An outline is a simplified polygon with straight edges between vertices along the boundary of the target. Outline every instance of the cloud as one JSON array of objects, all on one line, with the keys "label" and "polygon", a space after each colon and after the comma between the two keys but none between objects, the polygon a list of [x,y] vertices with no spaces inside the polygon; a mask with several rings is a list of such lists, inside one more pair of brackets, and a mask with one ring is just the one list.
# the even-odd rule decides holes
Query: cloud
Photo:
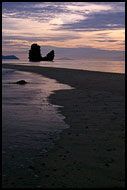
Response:
[{"label": "cloud", "polygon": [[101,14],[105,13],[114,13],[125,12],[124,7],[125,9],[125,7],[124,3],[117,2],[113,3],[109,2],[105,3],[105,2],[78,2],[32,2],[17,2],[19,3],[13,2],[3,2],[2,7],[3,17],[20,18],[31,18],[37,20],[41,22],[51,21],[53,19],[59,19],[57,18],[63,19],[63,23],[61,24],[71,23],[69,22],[75,23],[76,19],[76,15],[78,21],[85,19],[92,15],[99,13]]},{"label": "cloud", "polygon": [[118,42],[118,40],[97,40],[95,41],[102,42]]},{"label": "cloud", "polygon": [[111,29],[121,28],[125,28],[125,14],[124,12],[121,12],[117,13],[107,13],[109,14],[102,13],[98,13],[90,16],[86,19],[78,21],[80,22],[69,24],[64,24],[58,28],[61,30],[72,30],[74,31],[78,29],[78,31],[83,31],[83,29],[88,31],[95,30],[93,29],[98,30],[102,29],[106,30],[110,28]]},{"label": "cloud", "polygon": [[17,39],[22,41],[23,44],[25,41],[30,42],[35,42],[40,41],[44,42],[51,41],[55,41],[64,42],[66,40],[76,39],[80,39],[80,37],[76,36],[67,35],[57,36],[44,37],[30,36],[32,35],[26,36],[19,36],[13,35],[15,36],[3,36],[2,40],[7,44],[8,42],[9,44],[16,41],[14,40],[18,40]]},{"label": "cloud", "polygon": [[2,30],[3,50],[8,49],[16,47],[18,52],[24,48],[28,48],[33,42],[38,43],[42,46],[51,47],[53,46],[57,48],[67,47],[71,48],[96,48],[106,50],[124,50],[124,43],[125,21],[125,3],[121,2],[2,2]]}]

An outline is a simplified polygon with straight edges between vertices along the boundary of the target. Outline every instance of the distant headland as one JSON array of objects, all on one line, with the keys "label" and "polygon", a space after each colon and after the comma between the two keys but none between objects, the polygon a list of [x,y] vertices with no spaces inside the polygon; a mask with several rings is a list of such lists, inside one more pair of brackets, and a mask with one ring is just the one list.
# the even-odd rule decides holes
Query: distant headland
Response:
[{"label": "distant headland", "polygon": [[62,58],[58,58],[55,60],[74,60],[72,58],[64,57],[60,57]]},{"label": "distant headland", "polygon": [[15,59],[19,60],[19,58],[14,55],[3,56],[2,54],[2,59]]}]

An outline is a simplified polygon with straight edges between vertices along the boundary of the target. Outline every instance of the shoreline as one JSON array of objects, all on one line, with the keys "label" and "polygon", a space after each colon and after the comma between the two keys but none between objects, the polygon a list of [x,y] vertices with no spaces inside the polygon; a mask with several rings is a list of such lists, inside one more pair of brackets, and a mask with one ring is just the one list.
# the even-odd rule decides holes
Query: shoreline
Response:
[{"label": "shoreline", "polygon": [[[105,88],[105,90],[108,90],[111,88],[110,90],[117,90],[118,86],[122,89],[120,90],[126,90],[124,89],[125,85],[125,74],[121,73],[113,73],[107,72],[93,71],[83,70],[73,69],[61,68],[57,68],[38,66],[32,66],[8,64],[6,64],[2,65],[3,68],[14,69],[21,71],[31,72],[42,75],[45,77],[49,78],[54,79],[59,82],[65,84],[72,86],[70,87],[78,88],[82,88],[85,84],[89,89],[90,87],[94,88],[94,84],[95,84],[95,88],[97,87]],[[101,83],[101,79],[103,79],[103,80]],[[103,83],[104,79],[105,81],[105,83]],[[87,83],[88,81],[89,78],[89,83]],[[80,80],[79,82],[76,80]],[[102,77],[103,74],[103,78]]]},{"label": "shoreline", "polygon": [[[54,148],[45,155],[38,157],[34,164],[35,172],[38,177],[38,187],[47,188],[67,188],[105,188],[105,187],[109,188],[120,187],[124,188],[125,178],[125,160],[124,156],[125,146],[124,138],[125,128],[125,74],[110,73],[106,73],[94,71],[89,71],[70,69],[33,66],[27,66],[4,64],[2,68],[10,68],[22,71],[33,72],[40,74],[46,77],[54,79],[63,84],[67,84],[76,89],[66,90],[60,90],[49,96],[49,101],[53,104],[64,106],[59,108],[60,112],[65,116],[65,121],[71,128],[66,129],[61,133],[60,138],[56,143]],[[22,181],[17,178],[13,187],[30,187],[29,176],[24,183],[27,185],[23,185],[24,181]],[[9,181],[6,186],[10,187],[11,185]]]}]

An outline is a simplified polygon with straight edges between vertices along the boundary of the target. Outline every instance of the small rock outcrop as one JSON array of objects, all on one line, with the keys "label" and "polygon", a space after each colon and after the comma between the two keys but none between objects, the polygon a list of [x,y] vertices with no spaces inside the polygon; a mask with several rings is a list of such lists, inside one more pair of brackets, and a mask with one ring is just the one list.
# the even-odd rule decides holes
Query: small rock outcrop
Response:
[{"label": "small rock outcrop", "polygon": [[53,61],[53,60],[55,56],[54,50],[51,51],[44,57],[41,56],[40,46],[37,44],[33,44],[32,43],[31,48],[29,51],[29,61],[34,61],[32,62],[41,61]]}]

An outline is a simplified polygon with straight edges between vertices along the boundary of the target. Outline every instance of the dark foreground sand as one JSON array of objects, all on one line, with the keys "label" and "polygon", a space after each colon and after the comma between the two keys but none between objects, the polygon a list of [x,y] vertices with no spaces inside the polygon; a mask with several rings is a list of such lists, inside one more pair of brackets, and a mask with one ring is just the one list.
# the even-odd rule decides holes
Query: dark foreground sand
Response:
[{"label": "dark foreground sand", "polygon": [[[4,64],[3,67],[16,69],[22,71],[28,71],[37,73],[50,78],[55,79],[61,83],[70,85],[76,89],[57,91],[48,98],[51,103],[64,106],[64,107],[59,108],[62,113],[66,117],[65,122],[69,124],[70,128],[63,131],[60,139],[52,150],[45,155],[37,158],[34,164],[31,168],[38,178],[37,187],[48,188],[116,188],[124,188],[125,178],[125,100],[125,74],[116,74],[69,69],[54,68],[34,66],[21,66]],[[17,177],[13,187],[34,187],[30,181],[29,176],[25,176],[27,180],[23,181]],[[11,182],[7,182],[6,187],[9,187]]]}]

